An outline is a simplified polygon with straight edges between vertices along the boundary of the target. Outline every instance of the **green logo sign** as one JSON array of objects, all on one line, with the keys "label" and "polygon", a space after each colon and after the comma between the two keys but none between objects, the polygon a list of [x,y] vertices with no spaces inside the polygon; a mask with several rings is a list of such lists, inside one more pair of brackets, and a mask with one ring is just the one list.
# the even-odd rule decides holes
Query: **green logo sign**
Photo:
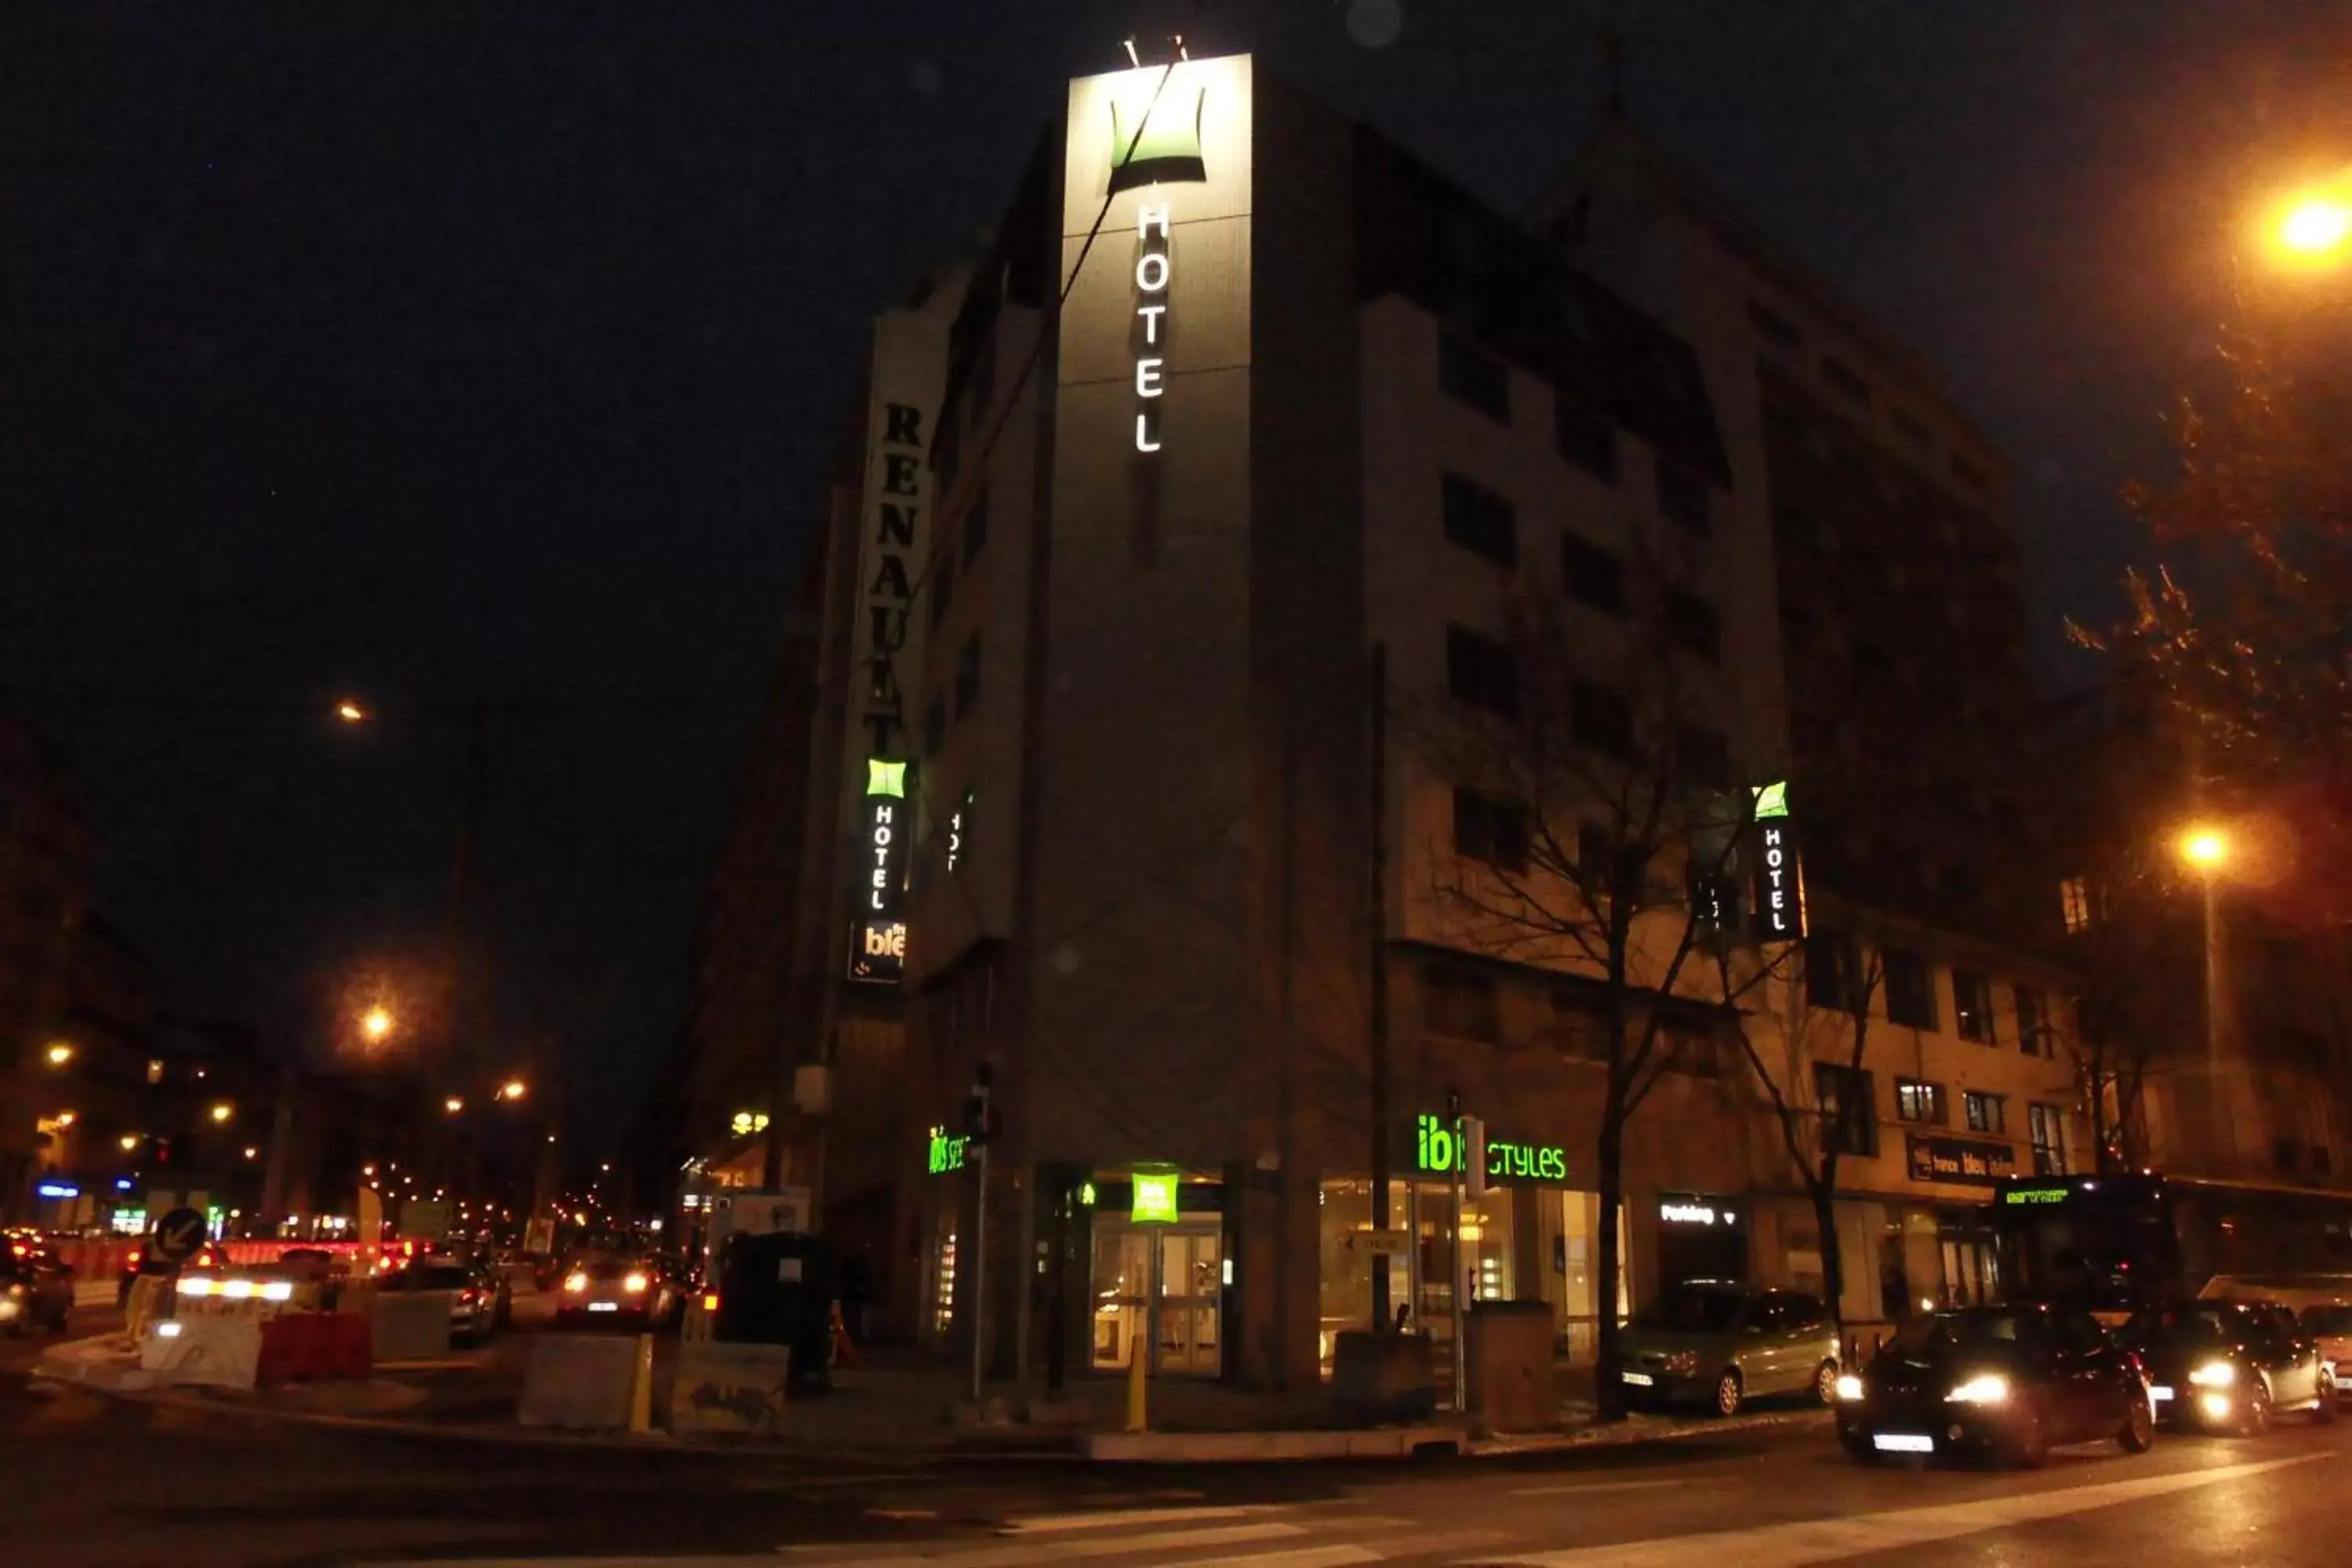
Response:
[{"label": "green logo sign", "polygon": [[868,797],[882,796],[905,798],[905,774],[908,765],[904,761],[894,762],[878,759],[868,759],[868,782],[866,793]]},{"label": "green logo sign", "polygon": [[928,1170],[930,1174],[949,1173],[963,1169],[968,1139],[962,1136],[949,1137],[943,1125],[933,1125],[929,1133]]},{"label": "green logo sign", "polygon": [[[1486,1174],[1489,1182],[1499,1183],[1515,1180],[1567,1181],[1569,1171],[1565,1149],[1556,1145],[1536,1145],[1490,1138],[1486,1144]],[[1416,1119],[1415,1169],[1425,1173],[1450,1173],[1461,1167],[1463,1152],[1461,1135],[1435,1115],[1423,1114]]]},{"label": "green logo sign", "polygon": [[1787,799],[1788,784],[1784,781],[1754,787],[1754,817],[1759,820],[1787,817],[1790,814]]},{"label": "green logo sign", "polygon": [[2064,1203],[2072,1195],[2069,1189],[2062,1187],[2012,1189],[2004,1194],[2004,1203],[2012,1205],[2032,1205]]},{"label": "green logo sign", "polygon": [[1111,151],[1110,195],[1154,183],[1206,180],[1202,146],[1202,122],[1206,89],[1195,87],[1188,97],[1181,88],[1164,91],[1155,105],[1144,95],[1124,107],[1115,97],[1109,104]]},{"label": "green logo sign", "polygon": [[1175,1223],[1178,1219],[1178,1175],[1173,1173],[1138,1173],[1133,1175],[1131,1218],[1133,1223]]}]

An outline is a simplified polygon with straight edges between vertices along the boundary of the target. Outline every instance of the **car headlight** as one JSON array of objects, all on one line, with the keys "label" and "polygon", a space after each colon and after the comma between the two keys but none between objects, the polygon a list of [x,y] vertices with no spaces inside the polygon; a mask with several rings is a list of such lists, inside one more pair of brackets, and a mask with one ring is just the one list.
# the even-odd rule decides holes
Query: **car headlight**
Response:
[{"label": "car headlight", "polygon": [[1864,1398],[1864,1389],[1862,1378],[1854,1373],[1842,1373],[1835,1378],[1834,1395],[1840,1402],[1855,1402]]},{"label": "car headlight", "polygon": [[563,1290],[572,1293],[581,1293],[586,1290],[588,1284],[588,1279],[584,1272],[574,1272],[567,1276],[563,1283]]},{"label": "car headlight", "polygon": [[2189,1380],[2191,1384],[2202,1387],[2229,1387],[2236,1381],[2236,1370],[2233,1364],[2224,1361],[2215,1361],[2200,1365],[2189,1372]]},{"label": "car headlight", "polygon": [[646,1290],[650,1282],[648,1276],[641,1272],[633,1272],[625,1277],[623,1283],[624,1291],[630,1294],[640,1294]]},{"label": "car headlight", "polygon": [[197,1297],[209,1296],[215,1292],[215,1281],[210,1279],[184,1277],[175,1283],[176,1293]]},{"label": "car headlight", "polygon": [[2009,1398],[2011,1391],[2008,1378],[1997,1373],[1985,1373],[1965,1380],[1946,1395],[1947,1402],[1974,1405],[1996,1405],[2003,1403]]}]

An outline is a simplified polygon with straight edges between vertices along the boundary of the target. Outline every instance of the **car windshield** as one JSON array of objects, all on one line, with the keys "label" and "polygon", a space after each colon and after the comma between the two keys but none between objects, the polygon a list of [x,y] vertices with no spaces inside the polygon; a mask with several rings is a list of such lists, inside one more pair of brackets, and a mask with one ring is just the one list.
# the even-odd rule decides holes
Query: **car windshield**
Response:
[{"label": "car windshield", "polygon": [[2352,1306],[2337,1304],[2310,1307],[2305,1310],[2301,1321],[2306,1331],[2330,1335],[2352,1335]]},{"label": "car windshield", "polygon": [[463,1289],[470,1283],[469,1272],[461,1267],[443,1265],[414,1267],[407,1272],[414,1289]]},{"label": "car windshield", "polygon": [[2025,1314],[2010,1311],[1977,1310],[1937,1313],[1908,1321],[1888,1342],[1889,1352],[1912,1359],[1934,1361],[1953,1351],[1978,1351],[2017,1343],[2030,1334]]},{"label": "car windshield", "polygon": [[1747,1292],[1727,1286],[1685,1285],[1672,1288],[1643,1309],[1634,1321],[1643,1326],[1683,1332],[1709,1333],[1727,1331],[1738,1320],[1749,1297]]},{"label": "car windshield", "polygon": [[2139,1326],[2147,1338],[2205,1344],[2218,1344],[2235,1339],[2252,1326],[2244,1310],[2220,1302],[2161,1306],[2149,1310]]}]

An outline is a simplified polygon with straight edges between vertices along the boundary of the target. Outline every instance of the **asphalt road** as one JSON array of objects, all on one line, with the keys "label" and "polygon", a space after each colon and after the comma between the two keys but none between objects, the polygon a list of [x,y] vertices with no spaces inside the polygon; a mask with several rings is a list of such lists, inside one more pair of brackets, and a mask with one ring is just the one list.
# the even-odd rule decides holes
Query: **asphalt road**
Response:
[{"label": "asphalt road", "polygon": [[34,1567],[468,1562],[696,1564],[918,1563],[953,1568],[1102,1563],[1124,1568],[1218,1563],[1235,1568],[1340,1568],[1358,1563],[1548,1564],[1566,1568],[1763,1568],[1830,1562],[1866,1564],[2339,1564],[2348,1557],[2334,1497],[2352,1484],[2352,1422],[2324,1430],[2289,1424],[2259,1441],[2166,1436],[2152,1455],[2128,1458],[2105,1447],[2063,1452],[2039,1474],[1856,1468],[1821,1428],[1734,1434],[1717,1439],[1501,1460],[1211,1469],[961,1463],[889,1469],[832,1461],[512,1447],[345,1430],[118,1402],[83,1391],[47,1392],[0,1371],[0,1562]]}]

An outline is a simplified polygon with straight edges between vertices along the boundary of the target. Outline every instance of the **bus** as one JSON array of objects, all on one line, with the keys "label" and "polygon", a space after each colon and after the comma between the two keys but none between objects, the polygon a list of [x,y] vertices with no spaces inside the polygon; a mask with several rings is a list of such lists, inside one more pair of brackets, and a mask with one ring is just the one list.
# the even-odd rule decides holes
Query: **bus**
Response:
[{"label": "bus", "polygon": [[2019,1300],[2076,1300],[2104,1319],[2119,1320],[2153,1299],[2206,1294],[2259,1296],[2326,1290],[2352,1301],[2352,1193],[2142,1173],[2004,1178],[1994,1190],[1990,1205],[2000,1273],[2008,1293]]}]

